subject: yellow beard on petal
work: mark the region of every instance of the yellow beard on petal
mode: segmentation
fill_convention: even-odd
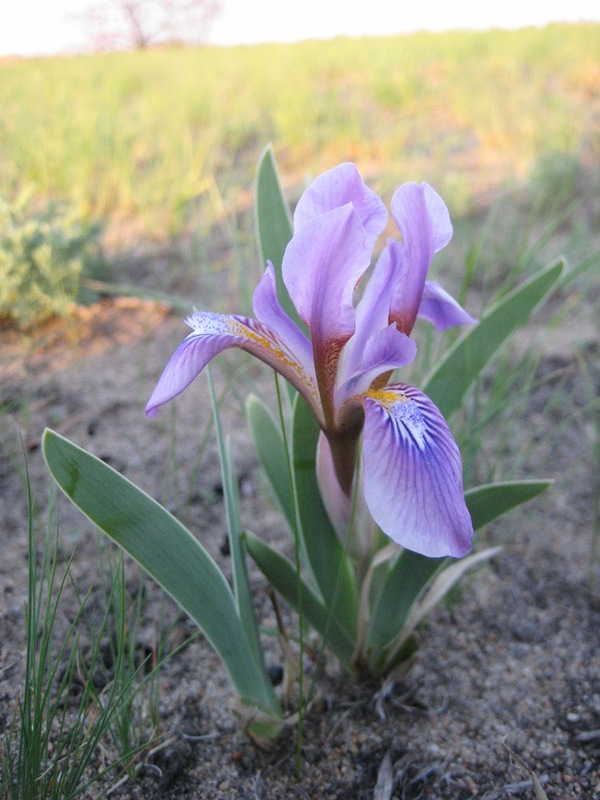
[[[242,324],[236,319],[229,318],[224,321],[231,333],[254,343],[267,352],[288,371],[295,374],[314,399],[318,405],[321,401],[316,383],[312,376],[308,374],[302,365],[287,352],[282,349],[276,342],[260,333]]]
[[[375,401],[379,405],[388,411],[392,409],[393,405],[399,402],[406,402],[410,399],[407,396],[394,391],[382,389],[380,390],[370,390],[364,393],[365,396]]]
[[[388,389],[370,390],[364,393],[364,396],[372,400],[395,420],[395,424],[402,427],[409,432],[413,441],[422,449],[427,445],[427,426],[422,411],[413,398],[399,392]]]

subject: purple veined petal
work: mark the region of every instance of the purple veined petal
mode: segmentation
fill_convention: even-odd
[[[368,391],[374,380],[381,375],[402,367],[412,362],[417,350],[415,342],[396,328],[394,323],[375,333],[368,341],[364,349],[363,358],[358,368],[336,392],[336,408],[340,408],[344,401],[355,395]]]
[[[289,243],[284,254],[282,268],[285,284],[300,316],[310,330],[314,347],[315,332],[326,341],[342,339],[347,340],[355,330],[355,311],[353,303],[353,293],[356,285],[370,263],[370,251],[366,245],[363,226],[350,203],[309,221],[294,236]]]
[[[408,183],[399,188],[393,196],[391,206],[393,216],[400,230],[402,239],[401,243],[390,243],[395,258],[401,260],[402,266],[391,300],[390,311],[390,321],[395,321],[400,329],[409,335],[414,324],[421,302],[428,270],[434,254],[448,243],[452,235],[452,227],[447,207],[439,195],[427,184]]]
[[[282,308],[277,294],[276,281],[273,265],[269,262],[265,271],[255,290],[253,297],[253,309],[257,320],[268,327],[287,347],[301,364],[306,374],[314,380],[315,376],[311,342],[304,333],[290,318]]]
[[[315,179],[301,196],[294,213],[294,225],[296,232],[309,221],[334,209],[351,203],[359,217],[367,234],[367,245],[371,251],[375,241],[387,225],[388,215],[385,205],[376,193],[365,185],[355,165],[351,163],[344,163],[329,170]]]
[[[469,315],[451,295],[436,282],[432,281],[426,281],[420,306],[418,316],[427,320],[441,330],[464,324],[474,324],[478,321]]]
[[[146,415],[155,417],[158,408],[184,391],[212,358],[229,348],[238,347],[247,351],[277,371],[298,389],[308,401],[319,422],[323,420],[315,378],[307,373],[303,365],[267,326],[246,317],[222,315],[210,312],[196,312],[185,320],[194,329],[182,342],[171,357],[146,406]]]
[[[309,220],[293,237],[286,249],[282,265],[283,277],[290,296],[301,318],[310,330],[315,368],[326,420],[331,422],[334,414],[333,393],[340,350],[355,331],[355,311],[353,303],[353,294],[357,283],[369,265],[371,252],[366,243],[364,228],[352,205],[348,204]]]
[[[185,320],[195,330],[186,336],[174,352],[166,366],[146,406],[146,414],[150,417],[155,417],[158,408],[183,392],[199,374],[207,363],[220,352],[239,345],[238,339],[232,332],[231,318],[209,312],[196,312]]]
[[[473,527],[464,499],[462,483],[462,468],[459,450],[440,411],[426,395],[406,384],[392,384],[381,390],[366,393],[363,397],[365,420],[362,449],[366,502],[373,517],[384,533],[404,547],[429,557],[464,556],[471,547]]]

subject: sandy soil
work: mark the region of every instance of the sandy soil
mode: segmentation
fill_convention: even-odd
[[[600,799],[600,553],[593,554],[593,515],[599,487],[592,444],[594,425],[578,412],[589,399],[581,367],[563,337],[544,337],[545,352],[540,368],[564,382],[565,403],[547,414],[548,381],[532,396],[531,417],[546,414],[549,449],[542,442],[530,459],[531,476],[556,478],[552,492],[486,531],[485,543],[506,543],[504,553],[466,582],[454,602],[437,610],[421,631],[421,645],[413,669],[399,682],[353,687],[330,664],[318,683],[319,700],[306,720],[301,777],[294,778],[294,729],[283,735],[272,754],[261,753],[247,740],[230,711],[231,692],[224,672],[208,646],[197,637],[161,670],[161,726],[170,744],[146,760],[135,783],[127,779],[111,792],[111,798],[366,798],[487,798],[535,798],[531,775],[511,755],[506,745],[533,771],[550,800]],[[38,509],[47,507],[48,483],[39,446],[42,429],[48,424],[103,458],[178,513],[228,571],[228,559],[220,552],[225,534],[216,452],[209,443],[198,470],[192,470],[209,417],[206,386],[200,383],[177,401],[177,415],[166,413],[152,423],[142,413],[147,396],[185,326],[157,304],[115,299],[80,313],[74,322],[50,325],[28,338],[10,331],[0,333],[1,400],[7,412],[0,419],[0,530],[2,534],[0,568],[0,728],[9,722],[22,681],[26,587],[26,507],[19,433],[23,436]],[[229,390],[223,404],[224,421],[234,438],[243,497],[243,517],[250,528],[287,547],[287,536],[275,511],[263,499],[260,474],[239,412],[241,399]],[[74,575],[82,591],[99,578],[97,536],[67,501],[59,503],[62,554],[67,557],[75,547]],[[600,389],[598,334],[587,317],[576,331],[590,379]],[[269,390],[271,377],[259,366],[234,356],[216,370],[217,384],[223,389],[228,370],[243,369],[256,386]],[[258,613],[266,624],[274,621],[263,578],[252,573]],[[160,592],[147,586],[148,637],[152,636]],[[192,628],[168,603],[164,613],[187,636]],[[140,577],[128,566],[128,580],[132,586]],[[57,627],[64,629],[69,614],[66,610]],[[98,785],[86,796],[102,796]],[[276,667],[280,654],[269,652]]]

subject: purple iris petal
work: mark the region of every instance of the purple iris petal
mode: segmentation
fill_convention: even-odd
[[[323,423],[317,387],[313,375],[307,372],[303,364],[267,326],[246,317],[224,315],[208,312],[196,312],[185,320],[194,329],[179,346],[169,361],[146,407],[146,414],[151,417],[156,416],[157,408],[180,394],[194,379],[211,359],[228,348],[238,347],[247,351],[277,371],[298,389],[308,401],[318,420]]]
[[[227,349],[238,345],[238,339],[231,331],[231,317],[208,312],[202,313],[197,312],[185,320],[195,330],[183,340],[169,360],[146,406],[146,414],[151,417],[156,417],[158,407],[164,404],[178,395],[188,386],[214,356]]]
[[[442,330],[458,325],[467,324],[474,324],[478,321],[470,316],[459,304],[456,300],[437,283],[433,281],[426,281],[420,306],[418,316],[427,320]]]
[[[375,521],[388,536],[404,547],[430,557],[462,556],[470,549],[473,532],[472,523],[464,501],[461,460],[458,448],[441,413],[429,398],[417,390],[404,384],[393,384],[382,390],[367,393],[363,399],[365,422],[362,446],[366,503]]]
[[[394,194],[391,203],[392,215],[400,230],[403,239],[416,258],[417,250],[421,252],[424,260],[431,260],[433,255],[447,245],[452,237],[453,230],[447,206],[437,192],[426,181],[420,184],[410,182],[399,187]]]
[[[355,315],[355,331],[352,337],[345,345],[340,358],[339,371],[341,375],[346,376],[354,374],[360,367],[367,343],[374,334],[388,327],[389,308],[392,291],[397,279],[397,261],[390,257],[390,250],[386,248],[382,253],[364,289],[363,295],[357,305]],[[340,376],[337,383],[341,383],[346,379]]]
[[[420,306],[428,270],[434,254],[448,243],[452,235],[452,227],[446,205],[436,192],[427,184],[407,183],[398,189],[393,196],[391,207],[393,216],[401,232],[402,242],[388,242],[392,257],[400,261],[399,276],[391,299],[390,310],[390,321],[395,321],[405,333],[410,334]]]
[[[362,361],[356,371],[342,385],[336,394],[336,405],[339,409],[344,401],[354,395],[367,391],[373,382],[378,376],[409,364],[414,358],[417,350],[415,342],[397,329],[393,323],[382,330],[377,331],[368,341],[364,349]]]
[[[369,265],[371,252],[366,243],[364,229],[351,204],[347,204],[308,221],[294,236],[286,248],[282,266],[284,280],[291,298],[300,316],[310,330],[316,362],[318,352],[325,359],[327,348],[335,342],[337,349],[353,334],[355,326],[355,310],[353,304],[353,293],[357,283]]]
[[[277,293],[274,269],[270,261],[255,291],[253,297],[253,310],[258,321],[268,327],[287,347],[301,364],[308,375],[315,379],[314,367],[311,342],[304,333],[290,318],[281,307]]]
[[[296,232],[309,221],[329,211],[351,203],[359,217],[367,234],[367,245],[371,250],[375,241],[387,224],[388,214],[384,204],[375,192],[365,185],[355,165],[351,163],[345,163],[333,168],[316,178],[305,191],[298,202],[294,214],[294,224]]]

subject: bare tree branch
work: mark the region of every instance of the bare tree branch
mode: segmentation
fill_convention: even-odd
[[[196,44],[206,40],[210,25],[221,9],[221,0],[98,0],[88,6],[78,18],[83,27],[92,50],[141,49],[157,43],[181,43]]]

